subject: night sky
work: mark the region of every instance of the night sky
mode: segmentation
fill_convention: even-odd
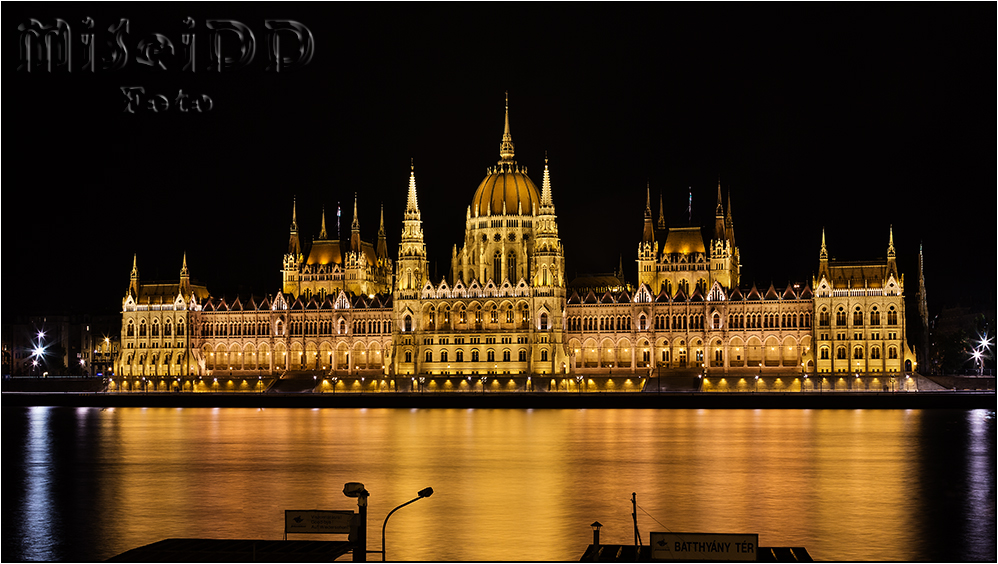
[[[649,182],[656,221],[662,193],[669,225],[686,225],[690,190],[693,222],[711,237],[718,180],[731,199],[743,267],[741,287],[808,282],[817,270],[822,226],[833,258],[853,261],[886,257],[890,225],[909,297],[917,291],[917,254],[924,244],[929,307],[995,303],[995,4],[552,4],[196,4],[192,5],[5,3],[5,220],[5,314],[100,313],[119,310],[135,253],[143,280],[177,280],[184,251],[192,276],[218,297],[279,292],[294,199],[303,241],[317,237],[322,207],[332,232],[338,204],[347,237],[356,191],[363,239],[374,241],[383,204],[390,254],[396,258],[412,158],[434,279],[448,275],[452,246],[463,242],[464,218],[475,189],[498,158],[506,91],[517,160],[540,187],[546,150],[569,275],[613,271],[622,259],[628,281],[636,282],[635,258]],[[73,30],[72,72],[18,72],[17,24],[30,19],[68,21]],[[207,19],[238,19],[255,33],[256,58],[244,69],[209,73]],[[314,34],[314,58],[299,70],[269,73],[265,19],[296,19]],[[94,18],[98,58],[109,54],[107,27],[128,17],[128,63],[121,71],[83,72],[82,19]],[[179,90],[212,97],[211,112],[125,113],[124,85],[176,98]],[[136,63],[137,44],[155,32],[170,38],[177,51],[162,70]],[[197,22],[197,71],[182,72],[184,17]]]

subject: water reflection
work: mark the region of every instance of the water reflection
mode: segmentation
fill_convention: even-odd
[[[631,494],[637,492],[639,528],[646,544],[651,531],[759,533],[763,545],[804,546],[821,560],[930,560],[995,558],[995,436],[994,411],[720,410],[524,410],[86,409],[31,408],[4,411],[5,429],[25,430],[14,470],[24,475],[22,491],[4,495],[5,514],[14,517],[4,528],[5,560],[97,560],[168,537],[282,538],[285,509],[354,509],[357,503],[341,494],[344,482],[361,481],[370,492],[369,549],[380,549],[379,529],[386,513],[427,486],[434,487],[434,496],[393,515],[387,531],[393,560],[576,560],[591,540],[590,522],[601,521],[604,543],[632,543]],[[959,540],[963,553],[937,540],[941,532]],[[52,494],[56,483],[66,495]]]

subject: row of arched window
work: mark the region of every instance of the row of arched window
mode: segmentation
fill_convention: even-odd
[[[632,319],[630,315],[619,315],[617,316],[602,316],[580,317],[572,317],[568,318],[568,331],[628,331],[631,329]]]
[[[848,315],[843,306],[839,306],[835,314],[835,326],[847,326]],[[852,313],[852,326],[863,326],[865,321],[863,312],[861,306],[857,306]],[[888,326],[896,326],[898,323],[898,312],[892,304],[889,308],[886,314],[886,321]],[[881,326],[881,313],[876,306],[873,306],[869,314],[869,325],[874,326]],[[819,313],[819,326],[826,327],[830,325],[831,313],[824,306]]]
[[[445,350],[440,351],[437,357],[437,362],[452,362],[459,363],[464,362],[464,353],[463,349],[456,349],[453,361],[449,359],[449,351]],[[496,352],[493,348],[486,350],[486,362],[497,362]],[[481,362],[480,352],[477,348],[470,351],[470,362]],[[517,362],[526,362],[527,358],[527,353],[526,349],[520,349],[517,353]],[[503,362],[511,362],[511,352],[508,348],[502,351],[501,358]],[[424,362],[434,362],[434,352],[430,350],[426,350],[424,356]],[[541,361],[547,361],[547,350],[541,350]]]
[[[865,355],[864,347],[860,346],[855,346],[853,350],[852,358],[856,360],[863,360]],[[848,360],[847,348],[843,346],[836,347],[836,360]],[[881,348],[878,346],[871,346],[869,354],[871,360],[877,360],[881,359]],[[887,358],[891,360],[898,360],[898,348],[894,345],[887,347]],[[824,360],[830,360],[830,351],[829,347],[822,347],[819,351],[819,359]]]
[[[734,329],[779,328],[807,328],[811,326],[811,317],[810,313],[763,313],[761,314],[752,313],[748,314],[730,314],[728,317],[728,327]]]
[[[138,326],[137,332],[139,337],[144,337],[148,336],[155,337],[160,337],[160,324],[155,321],[151,324],[151,328],[146,324],[145,320],[141,320]],[[162,336],[167,337],[173,336],[173,330],[171,321],[167,320],[163,325],[162,332]],[[131,337],[136,336],[136,326],[130,319],[126,327],[126,336]],[[184,326],[182,322],[177,322],[176,336],[184,336]]]

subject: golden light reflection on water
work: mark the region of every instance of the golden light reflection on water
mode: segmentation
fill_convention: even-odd
[[[825,560],[917,560],[914,515],[924,510],[913,501],[911,479],[917,475],[919,411],[695,410],[473,410],[117,409],[100,412],[94,467],[103,476],[98,489],[96,518],[108,521],[105,557],[166,538],[282,538],[284,509],[356,509],[356,502],[341,494],[344,482],[361,481],[370,492],[369,549],[380,550],[380,528],[386,513],[430,485],[435,494],[395,513],[388,526],[388,555],[394,560],[577,560],[593,537],[589,523],[601,521],[603,543],[632,543],[631,494],[637,492],[639,530],[646,544],[651,531],[758,533],[763,546],[805,546],[815,558]],[[297,538],[341,540],[343,536],[301,536]]]

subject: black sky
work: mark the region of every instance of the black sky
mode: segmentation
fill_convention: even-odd
[[[445,276],[453,245],[463,240],[464,217],[475,188],[498,158],[506,90],[517,160],[539,185],[546,150],[569,274],[612,271],[621,260],[632,283],[648,182],[657,219],[659,193],[663,193],[669,225],[686,225],[688,193],[693,192],[693,222],[711,234],[718,179],[731,198],[743,266],[742,286],[808,282],[816,269],[822,226],[831,256],[848,261],[885,257],[890,225],[909,296],[916,291],[918,245],[924,245],[930,307],[995,301],[995,4],[454,4],[101,4],[5,3],[5,179],[4,314],[115,311],[126,289],[134,253],[143,279],[177,279],[184,251],[192,274],[215,295],[277,292],[294,198],[304,240],[317,236],[323,205],[332,231],[338,202],[348,231],[354,192],[358,193],[363,237],[374,239],[383,204],[390,252],[396,254],[409,170],[413,158],[431,263]],[[17,24],[31,19],[69,21],[74,36],[72,73],[18,72]],[[207,19],[237,19],[251,28],[258,44],[254,62],[240,71],[209,73]],[[312,30],[316,51],[310,64],[294,72],[268,73],[265,19],[294,19]],[[153,33],[163,33],[181,50],[182,21],[190,15],[197,22],[198,70],[182,73],[175,58],[162,71],[135,63],[135,46]],[[79,36],[86,16],[94,18],[98,56],[108,53],[106,27],[128,17],[129,64],[121,71],[83,72]],[[121,86],[142,86],[150,93],[208,94],[215,104],[210,113],[126,114]]]

